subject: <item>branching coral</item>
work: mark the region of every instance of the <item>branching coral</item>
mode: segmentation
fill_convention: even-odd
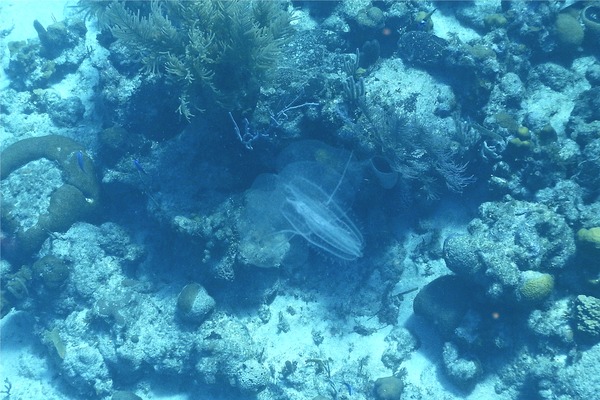
[[[116,1],[108,2],[98,2],[90,0],[80,0],[80,6],[97,17],[101,25],[109,28],[112,33],[124,46],[137,55],[148,73],[165,74],[181,87],[179,112],[189,119],[194,111],[215,102],[225,109],[245,111],[252,108],[256,102],[260,87],[266,80],[268,70],[274,66],[282,46],[292,33],[290,14],[283,10],[279,2],[267,1],[176,1],[154,0],[150,3]]]
[[[406,118],[389,113],[380,108],[363,106],[362,110],[366,118],[365,129],[380,149],[381,156],[388,162],[391,170],[398,173],[401,180],[406,184],[413,184],[421,196],[429,200],[436,200],[445,186],[450,192],[461,193],[469,185],[474,182],[474,177],[467,175],[467,169],[468,163],[461,163],[459,159],[463,151],[452,140],[450,136],[431,131],[424,125],[408,121]]]

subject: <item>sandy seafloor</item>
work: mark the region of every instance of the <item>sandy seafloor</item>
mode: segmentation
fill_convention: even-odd
[[[304,360],[318,354],[332,360],[331,367],[334,373],[345,366],[356,364],[362,359],[368,359],[364,367],[372,379],[389,376],[393,373],[381,363],[380,358],[388,346],[385,339],[395,326],[378,323],[377,318],[361,317],[359,322],[366,327],[373,328],[369,335],[361,335],[353,331],[357,322],[353,317],[345,319],[328,307],[341,299],[331,298],[336,294],[321,292],[310,299],[295,294],[292,288],[279,293],[269,306],[272,317],[268,323],[261,322],[253,308],[236,312],[235,319],[247,328],[254,342],[266,345],[262,362],[277,369],[286,359]],[[42,342],[40,332],[34,330],[37,317],[34,312],[13,310],[0,321],[0,391],[4,382],[10,382],[11,390],[9,399],[62,399],[77,398],[61,381],[61,371],[47,344]],[[498,378],[494,371],[487,370],[471,390],[463,391],[450,382],[441,370],[441,349],[443,341],[431,325],[413,314],[413,300],[417,292],[413,291],[403,296],[400,304],[396,326],[407,328],[418,341],[418,347],[400,365],[406,371],[403,399],[514,399],[512,391],[497,392]],[[10,32],[1,38],[2,67],[6,67],[8,60],[7,42],[37,37],[31,22],[36,18],[44,27],[61,18],[73,2],[12,0],[0,0],[0,28]],[[85,106],[85,124],[76,138],[92,149],[96,140],[86,134],[100,129],[89,100],[91,93],[81,82],[94,82],[97,71],[90,67],[88,72],[83,65],[74,75],[53,86],[57,92],[76,94]],[[146,399],[211,399],[211,395],[188,391],[185,382],[147,374],[127,389]],[[454,197],[437,205],[437,210],[428,217],[427,225],[442,227],[438,232],[440,238],[446,238],[456,232],[463,232],[474,213],[463,205],[464,199]],[[407,257],[401,281],[397,284],[398,292],[424,286],[435,277],[449,273],[441,259],[429,261],[426,274]],[[398,235],[400,246],[409,254],[414,255],[424,240],[422,231],[405,227],[398,221]],[[18,122],[30,126],[30,136],[41,136],[47,133],[60,134],[60,130],[44,117],[31,115]],[[433,15],[437,34],[442,35],[455,29],[457,22],[445,15]],[[350,394],[342,381],[337,381],[338,398],[353,399],[375,399],[372,393],[355,392]],[[87,45],[94,49],[95,65],[107,52],[96,44],[94,27],[88,26]],[[15,130],[8,127],[0,127],[0,143],[3,147],[15,141],[11,136]],[[285,313],[290,332],[282,334],[276,317]],[[317,348],[313,340],[314,330],[330,333]],[[312,399],[316,392],[308,396],[288,388],[289,399]],[[478,34],[468,28],[460,28],[462,39],[466,41]],[[8,78],[0,70],[0,91],[9,86]],[[326,257],[322,262],[331,268],[347,268],[344,263],[332,263]],[[172,302],[174,297],[164,296],[163,300]],[[239,394],[235,398],[256,398]],[[319,385],[326,391],[327,383]],[[320,380],[324,377],[318,376],[310,379]],[[155,300],[159,304],[162,298],[158,296]],[[75,137],[71,130],[68,136]],[[554,115],[558,119],[566,117]]]

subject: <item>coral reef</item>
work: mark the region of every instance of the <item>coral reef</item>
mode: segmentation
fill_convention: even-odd
[[[579,295],[575,300],[574,309],[575,307],[574,323],[574,327],[576,334],[580,335],[582,340],[585,342],[597,343],[600,339],[600,299],[590,296]]]
[[[261,84],[265,79],[268,71],[276,62],[282,46],[291,33],[289,14],[282,9],[277,2],[263,1],[252,2],[240,1],[154,1],[144,4],[115,1],[101,3],[83,0],[78,4],[87,12],[96,16],[100,24],[105,25],[119,42],[139,58],[148,72],[165,74],[179,85],[179,112],[188,119],[200,110],[212,106],[210,99],[226,109],[246,112],[254,108]]]
[[[22,40],[10,42],[8,46],[10,52],[7,73],[11,78],[10,85],[12,89],[23,90],[44,89],[52,84],[60,81],[79,67],[87,56],[89,56],[85,41],[87,29],[82,19],[75,18],[62,21],[56,21],[45,28],[38,20],[32,21],[40,41],[26,41]]]
[[[579,241],[582,245],[587,246],[590,248],[600,249],[600,227],[593,227],[589,229],[581,228],[577,233],[577,237]]]
[[[541,204],[529,203],[509,199],[504,203],[483,203],[479,209],[479,218],[472,221],[469,225],[469,234],[448,237],[444,246],[444,258],[448,267],[457,274],[482,286],[491,299],[518,302],[530,298],[544,297],[551,289],[551,276],[567,266],[575,254],[575,244],[572,231],[562,217]],[[529,271],[535,271],[549,275],[539,275],[535,278],[528,277]],[[525,282],[523,286],[519,290],[519,282]],[[535,294],[529,290],[535,290]]]
[[[46,159],[57,163],[61,174],[61,184],[51,193],[46,209],[38,210],[35,223],[28,227],[23,227],[17,211],[21,204],[26,204],[29,200],[13,195],[14,205],[9,201],[3,204],[2,213],[3,230],[10,235],[14,235],[19,249],[11,253],[7,253],[7,257],[17,257],[22,260],[32,256],[37,251],[48,236],[48,232],[64,232],[75,222],[91,218],[100,205],[100,191],[93,164],[89,156],[85,155],[85,149],[76,142],[64,136],[52,135],[35,138],[24,139],[9,146],[1,154],[0,176],[4,180],[5,190],[16,192],[21,181],[27,180],[27,176],[14,175],[18,170],[34,160]]]
[[[2,204],[0,318],[3,358],[9,366],[1,394],[8,398],[48,398],[131,399],[196,395],[217,400],[481,398],[558,400],[597,397],[600,334],[599,195],[600,180],[598,4],[591,2],[404,2],[359,0],[336,2],[280,1],[108,1],[80,0],[78,6],[56,11],[61,2],[39,2],[40,10],[27,10],[22,2],[0,2],[0,47],[5,75],[0,93],[0,169]]]

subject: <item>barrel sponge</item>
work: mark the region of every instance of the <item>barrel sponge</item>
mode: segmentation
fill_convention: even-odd
[[[527,271],[523,272],[519,290],[520,299],[529,303],[537,303],[543,301],[549,297],[553,290],[554,286],[554,278],[552,275],[535,271]]]
[[[62,175],[63,185],[56,189],[50,196],[50,203],[47,214],[41,215],[36,225],[26,230],[20,229],[19,221],[10,215],[11,206],[7,205],[2,216],[5,231],[10,234],[14,234],[19,244],[19,254],[26,257],[36,252],[47,237],[47,232],[68,230],[73,223],[90,217],[98,208],[100,197],[100,189],[98,180],[95,175],[92,161],[85,153],[84,147],[68,137],[57,135],[50,135],[42,137],[27,138],[10,145],[0,155],[0,179],[5,179],[14,171],[32,161],[44,158],[57,163]]]

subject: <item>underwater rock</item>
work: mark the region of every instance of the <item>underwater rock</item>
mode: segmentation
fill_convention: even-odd
[[[530,91],[532,87],[536,88],[541,87],[541,85],[547,86],[555,92],[562,92],[572,87],[574,83],[580,80],[581,76],[575,73],[570,69],[556,63],[550,62],[546,62],[534,66],[529,72],[527,78],[527,85]]]
[[[575,100],[575,104],[570,116],[567,128],[571,138],[575,140],[580,145],[586,145],[599,138],[600,126],[600,87],[592,87],[591,89],[581,92]]]
[[[573,363],[557,368],[552,368],[547,381],[549,388],[552,392],[554,398],[567,399],[592,399],[597,398],[600,390],[600,374],[597,372],[600,365],[600,344],[596,344],[590,348],[579,352]]]
[[[350,202],[357,187],[354,183],[358,175],[352,162],[351,154],[315,141],[297,142],[285,149],[278,158],[279,174],[263,174],[257,178],[245,196],[246,204],[238,225],[241,238],[240,243],[240,256],[247,263],[262,267],[278,267],[286,258],[292,244],[290,240],[295,236],[301,237],[314,248],[342,260],[352,261],[361,257],[363,253],[364,241],[361,233],[342,207]]]
[[[99,155],[103,162],[113,167],[121,160],[129,155],[146,152],[150,149],[150,142],[142,137],[142,135],[131,132],[120,126],[115,125],[101,131],[98,136],[99,144]]]
[[[54,124],[58,127],[66,127],[73,128],[80,124],[84,116],[85,111],[85,107],[79,97],[75,96],[62,97],[59,93],[51,89],[34,89],[32,100],[38,107],[39,111],[47,113]]]
[[[565,218],[568,224],[572,226],[580,223],[581,216],[581,212],[586,209],[586,205],[583,200],[584,194],[582,187],[572,180],[560,180],[556,185],[538,191],[535,196],[535,200],[550,207]]]
[[[197,283],[192,283],[185,286],[180,293],[177,300],[177,309],[180,315],[185,319],[191,322],[202,323],[213,310],[216,304],[214,299],[209,295],[204,287]]]
[[[413,302],[413,307],[415,314],[422,316],[435,326],[439,330],[442,335],[451,335],[455,328],[459,326],[472,301],[472,289],[469,283],[459,276],[451,275],[447,275],[438,278],[429,283],[419,291]]]
[[[112,391],[112,381],[108,369],[100,352],[95,348],[86,343],[81,343],[75,346],[67,346],[67,350],[63,361],[60,367],[64,379],[84,398],[89,398],[91,392],[97,397],[100,398]]]
[[[381,400],[400,400],[404,389],[404,385],[403,381],[399,378],[394,376],[385,377],[379,378],[375,381],[374,390],[376,399]]]
[[[444,370],[449,379],[462,389],[467,390],[471,390],[483,373],[479,361],[473,358],[465,358],[460,355],[457,346],[452,343],[448,342],[444,344],[443,351],[443,360]]]
[[[200,356],[195,365],[196,376],[204,383],[236,386],[240,375],[240,368],[251,360],[256,360],[259,356],[259,348],[254,343],[246,326],[241,322],[233,317],[222,315],[216,315],[204,322],[200,327],[199,333],[203,339],[198,344],[198,351]],[[245,376],[242,379],[262,377],[261,367],[257,367],[251,375]],[[262,378],[252,382],[263,382]]]
[[[577,165],[577,173],[575,174],[573,179],[581,186],[583,190],[594,192],[600,186],[600,137],[595,139],[594,139],[586,145],[583,151],[582,158],[583,161]],[[595,218],[586,223],[600,226],[600,218]],[[593,124],[597,124],[600,130],[600,119]],[[599,129],[596,133],[597,136],[600,131]],[[591,125],[589,129],[594,129]]]
[[[574,338],[574,329],[570,326],[571,322],[571,299],[567,298],[550,301],[543,310],[533,310],[529,316],[527,322],[528,328],[538,336],[553,340],[557,339],[566,344],[573,344]]]
[[[257,361],[253,359],[250,359],[242,364],[236,373],[236,385],[242,392],[251,393],[258,393],[266,388],[270,380],[269,370]]]
[[[417,339],[412,335],[410,331],[405,328],[397,326],[384,338],[387,345],[386,349],[383,353],[381,359],[382,363],[388,368],[393,371],[399,370],[401,363],[409,358],[411,353],[419,347]]]
[[[574,319],[575,331],[579,340],[585,343],[596,343],[600,342],[600,299],[592,296],[579,295],[575,300],[574,305],[575,315]]]
[[[132,243],[131,239],[124,229],[113,223],[105,223],[99,226],[92,225],[88,223],[79,222],[74,224],[68,231],[45,243],[41,251],[62,260],[70,266],[70,277],[67,288],[72,298],[77,298],[80,303],[85,303],[91,306],[101,299],[115,299],[123,297],[126,292],[122,283],[123,278],[122,271],[130,265],[139,263],[144,253],[142,247]],[[66,298],[67,303],[71,300]]]

